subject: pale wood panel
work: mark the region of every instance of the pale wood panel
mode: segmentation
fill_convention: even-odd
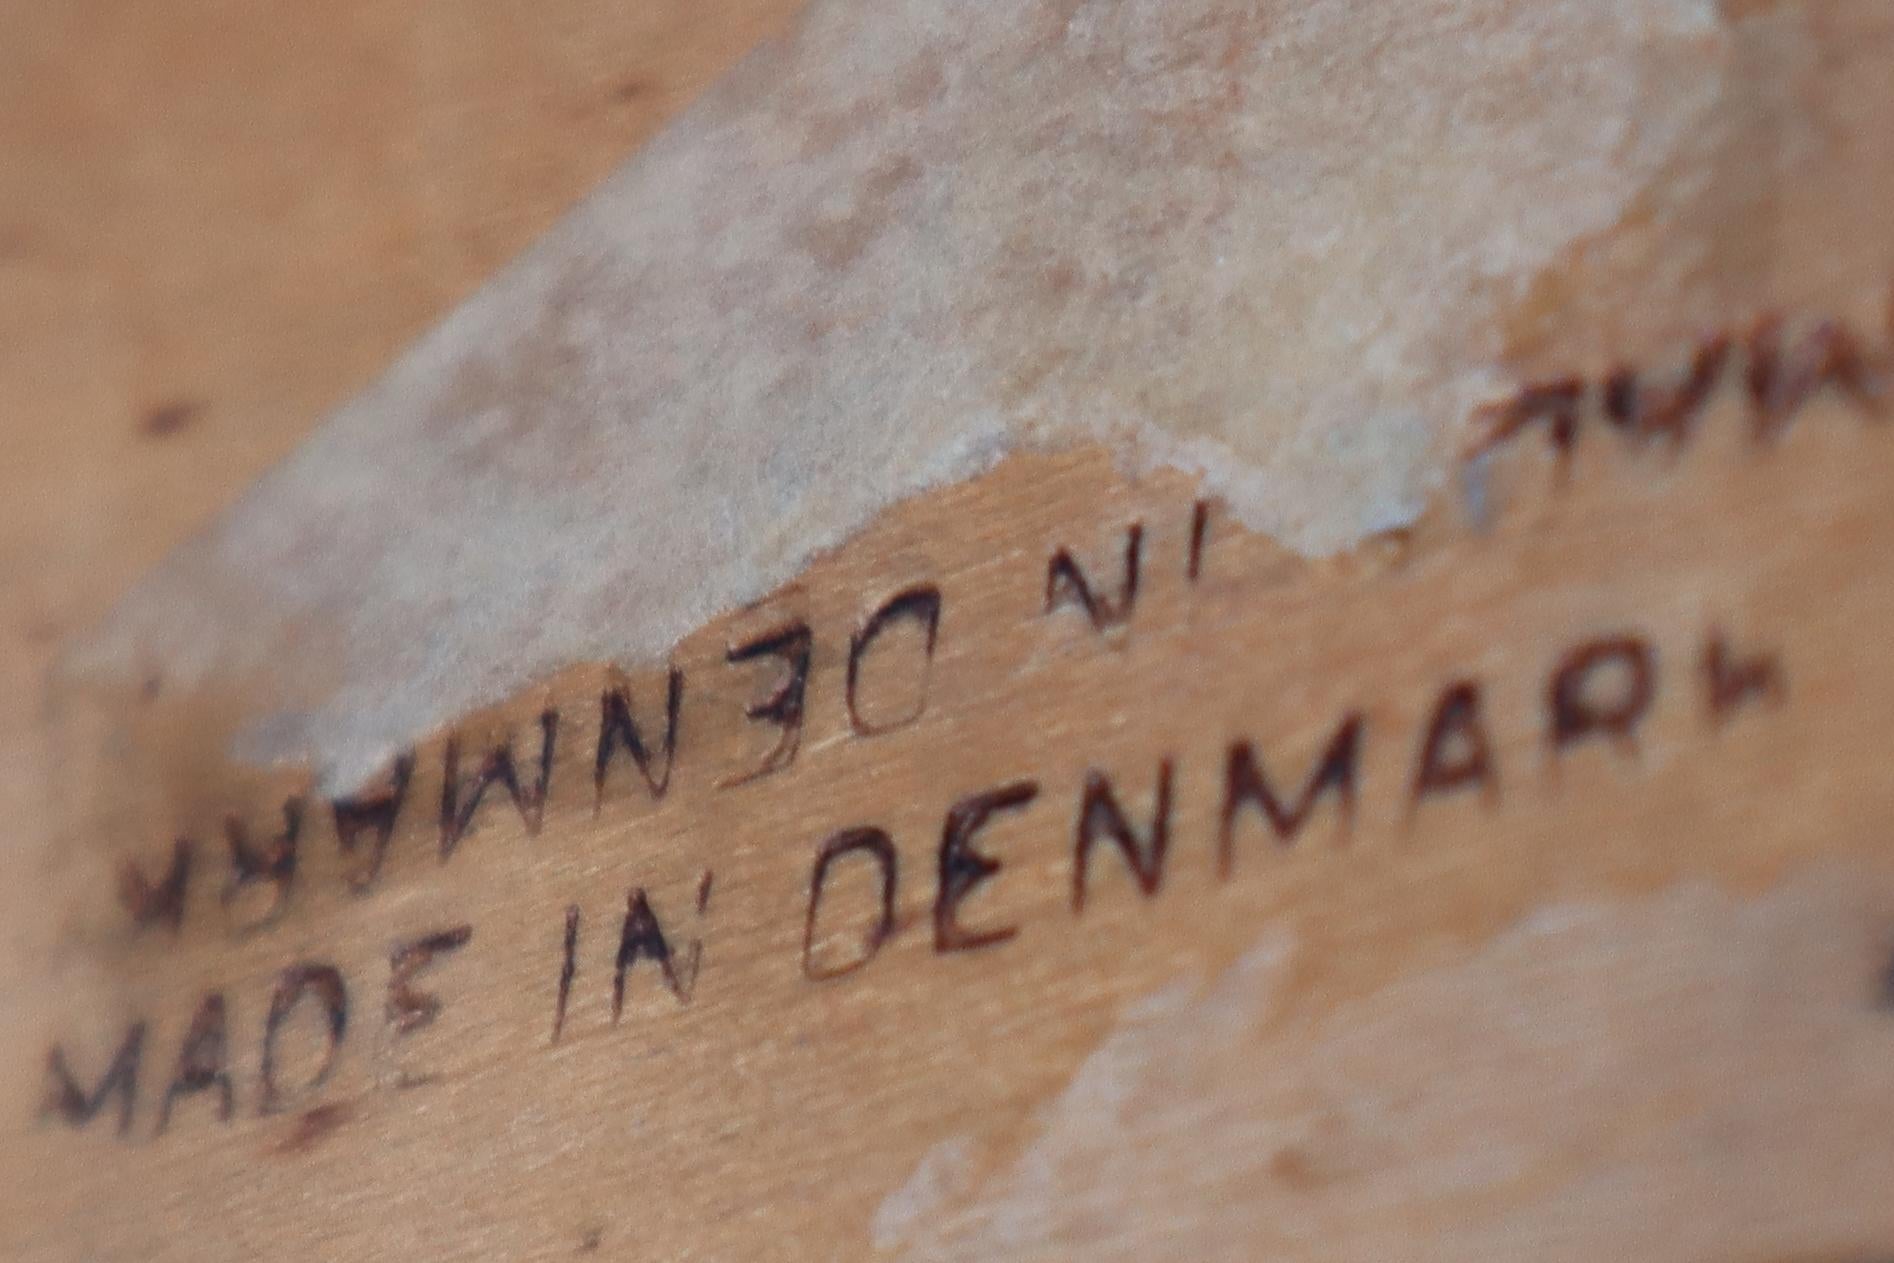
[[[1596,347],[1524,339],[1548,376],[1594,371],[1578,449],[1562,475],[1540,416],[1416,529],[1314,565],[1235,530],[1213,504],[1193,576],[1194,489],[1176,478],[1127,484],[1100,454],[1026,459],[904,507],[786,590],[707,627],[677,652],[688,681],[674,781],[656,804],[619,755],[601,798],[593,787],[607,669],[582,666],[456,728],[465,776],[509,733],[534,833],[498,786],[443,860],[444,737],[425,742],[375,888],[350,894],[328,804],[309,804],[297,883],[279,922],[235,933],[271,907],[267,880],[226,903],[225,813],[263,838],[294,775],[264,791],[206,751],[197,781],[130,832],[5,867],[8,1024],[0,1045],[0,1236],[21,1258],[738,1257],[1222,1256],[1850,1260],[1887,1253],[1894,1048],[1886,995],[1894,884],[1886,846],[1891,441],[1879,410],[1833,379],[1772,444],[1755,441],[1744,310],[1726,318],[1737,348],[1687,442],[1629,442],[1599,411]],[[779,17],[593,8],[566,25],[524,6],[428,13],[344,5],[296,20],[209,5],[159,14],[84,5],[7,12],[4,199],[6,472],[7,831],[40,838],[47,758],[36,681],[57,644],[637,142],[659,112]],[[1797,189],[1790,247],[1756,238],[1803,319],[1843,316],[1887,371],[1879,241],[1816,231],[1869,219],[1876,197]],[[867,824],[886,828],[902,873],[886,941],[858,973],[812,981],[803,958],[812,877],[825,840]],[[1082,912],[1073,891],[1088,772],[1107,774],[1140,840],[1168,757],[1175,792],[1166,875],[1147,897],[1106,841]],[[1245,798],[1219,865],[1232,765],[1246,744],[1286,798],[1359,716],[1351,822],[1339,769],[1299,829]],[[796,758],[754,780],[782,725],[754,719],[777,680],[730,650],[800,622],[812,637]],[[113,718],[137,739],[60,772],[79,793],[194,736],[190,700],[128,698]],[[929,582],[941,589],[940,639],[922,692],[911,622],[876,649],[849,708],[851,641],[893,594]],[[51,1048],[89,1090],[138,1020],[148,1021],[125,1135],[111,1094],[82,1126],[49,1090]],[[1123,619],[1047,603],[1049,562],[1065,547],[1114,603],[1130,524],[1142,525],[1140,594]],[[818,961],[842,959],[877,922],[870,847],[839,859]],[[123,861],[160,882],[177,832],[200,846],[176,931],[159,896],[121,898]],[[971,846],[1002,869],[941,855],[958,803],[1030,780]],[[641,887],[675,950],[671,984],[639,935],[615,1021],[613,971]],[[218,1118],[220,1060],[188,1032],[213,992],[227,998],[231,1118]],[[351,1017],[322,1084],[324,974],[284,975],[298,961],[336,966]],[[1675,382],[1694,350],[1637,333],[1603,339],[1610,351]],[[1633,250],[1574,268],[1581,303],[1620,308]],[[531,804],[542,712],[562,716],[547,802]],[[634,713],[655,744],[665,676],[633,678]],[[273,996],[286,1007],[268,1099],[263,1061]],[[567,924],[577,926],[565,1019],[555,1040]],[[1874,136],[1867,108],[1835,116],[1848,137]]]
[[[365,385],[402,347],[528,243],[722,70],[784,24],[797,6],[784,0],[536,5],[502,1],[420,6],[365,0],[315,6],[239,5],[197,0],[142,7],[84,0],[69,4],[0,5],[0,405],[9,457],[0,466],[0,590],[8,693],[32,697],[50,643],[95,619],[123,588],[292,446],[325,411]]]

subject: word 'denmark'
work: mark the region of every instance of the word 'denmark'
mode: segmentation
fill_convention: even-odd
[[[1240,736],[1224,746],[1214,837],[1208,841],[1215,874],[1225,882],[1236,874],[1242,839],[1257,829],[1278,848],[1292,848],[1323,817],[1338,843],[1351,835],[1362,796],[1372,735],[1365,708],[1342,713],[1302,757],[1299,771],[1283,773],[1294,762],[1267,756],[1255,741]],[[832,834],[818,848],[807,887],[802,944],[802,973],[813,982],[839,978],[861,969],[900,934],[901,852],[889,828],[857,823]],[[1633,760],[1659,696],[1660,662],[1656,646],[1642,635],[1622,634],[1582,640],[1557,658],[1541,684],[1541,756],[1554,766],[1594,745]],[[1159,757],[1142,812],[1133,808],[1110,773],[1093,767],[1083,777],[1071,826],[1069,901],[1073,915],[1085,914],[1099,857],[1115,854],[1136,890],[1146,897],[1158,895],[1178,846],[1172,820],[1181,766],[1174,756]],[[1001,879],[1007,862],[985,839],[1001,820],[1018,815],[1029,825],[1045,798],[1040,781],[1024,777],[963,797],[947,808],[933,857],[932,949],[944,955],[997,946],[1016,937],[1018,925],[969,922],[966,906],[977,891]],[[1486,718],[1486,686],[1463,675],[1440,687],[1412,739],[1401,784],[1404,817],[1411,825],[1426,803],[1466,793],[1490,809],[1502,802],[1501,760]],[[1697,649],[1696,711],[1702,724],[1717,731],[1746,706],[1781,702],[1787,685],[1779,658],[1771,652],[1737,652],[1725,634],[1712,631]],[[1535,742],[1511,747],[1529,753]]]
[[[937,586],[923,583],[902,589],[875,607],[849,637],[842,702],[852,735],[868,739],[912,725],[928,708],[931,671],[938,647],[944,601]],[[510,810],[527,838],[541,834],[553,796],[565,726],[560,710],[548,706],[536,719],[536,740],[518,745],[510,734],[473,752],[459,733],[447,736],[438,759],[439,797],[433,825],[438,861],[450,862],[489,812]],[[602,809],[610,785],[630,777],[653,803],[665,799],[677,768],[688,686],[685,672],[672,665],[665,679],[660,726],[641,718],[629,684],[621,682],[601,691],[589,760],[594,815]],[[243,935],[274,925],[290,906],[303,870],[302,851],[309,839],[310,804],[298,795],[282,804],[282,826],[261,836],[234,813],[226,819],[227,860],[218,902],[230,932]],[[761,667],[773,677],[766,696],[744,708],[745,720],[774,732],[770,748],[757,762],[718,783],[736,787],[771,775],[793,764],[805,724],[815,633],[799,620],[731,648],[725,657],[733,668]],[[376,887],[417,782],[417,757],[410,752],[395,760],[377,786],[328,802],[331,830],[349,893],[365,896]],[[163,865],[127,860],[120,867],[118,896],[134,927],[182,931],[203,852],[194,839],[175,838]],[[880,659],[907,664],[913,684],[904,690],[876,669]],[[892,705],[873,696],[877,691],[901,694]]]

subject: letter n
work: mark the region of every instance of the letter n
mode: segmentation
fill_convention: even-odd
[[[1094,628],[1101,631],[1128,621],[1138,596],[1143,534],[1142,524],[1134,523],[1127,529],[1119,594],[1115,602],[1095,589],[1069,550],[1061,548],[1049,559],[1044,596],[1044,613],[1049,615],[1064,605],[1073,605],[1082,610]]]
[[[683,673],[673,665],[668,672],[665,712],[666,720],[663,739],[659,749],[663,756],[661,769],[654,769],[655,759],[646,744],[632,714],[629,685],[617,685],[601,693],[601,723],[594,764],[595,812],[599,809],[611,763],[620,745],[625,749],[646,785],[652,799],[661,800],[666,793],[674,764],[684,684]]]
[[[1172,794],[1173,767],[1169,759],[1160,762],[1156,798],[1147,842],[1139,838],[1119,806],[1108,777],[1096,771],[1088,772],[1084,788],[1075,843],[1072,901],[1074,913],[1083,912],[1087,891],[1090,854],[1100,837],[1109,839],[1118,847],[1144,896],[1155,895],[1161,886],[1168,847]]]

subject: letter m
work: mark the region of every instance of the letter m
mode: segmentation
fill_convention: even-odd
[[[1363,721],[1360,713],[1351,713],[1343,719],[1316,765],[1293,798],[1285,802],[1274,789],[1248,742],[1233,743],[1227,757],[1225,794],[1222,808],[1218,858],[1219,876],[1228,877],[1234,865],[1233,845],[1236,819],[1245,806],[1255,806],[1265,816],[1279,842],[1286,846],[1294,841],[1323,795],[1333,793],[1339,800],[1344,827],[1351,821],[1354,807],[1356,774]]]
[[[52,1047],[47,1057],[47,1085],[41,1116],[57,1115],[74,1127],[82,1127],[91,1121],[112,1097],[118,1100],[118,1133],[122,1135],[130,1130],[136,1093],[136,1084],[146,1027],[142,1020],[132,1024],[105,1073],[89,1095],[74,1078],[61,1046]]]

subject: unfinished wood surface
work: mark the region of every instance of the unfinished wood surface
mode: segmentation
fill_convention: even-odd
[[[1222,501],[1176,471],[1133,477],[1102,447],[1026,454],[894,506],[786,585],[697,629],[665,661],[576,663],[416,741],[372,783],[339,799],[305,770],[233,763],[229,738],[258,715],[247,679],[176,691],[162,670],[64,687],[12,719],[5,909],[8,1019],[0,1036],[0,1249],[19,1258],[1614,1258],[1854,1263],[1894,1253],[1894,859],[1886,845],[1894,536],[1893,319],[1883,240],[1823,231],[1872,219],[1891,169],[1871,152],[1886,105],[1831,28],[1826,53],[1855,77],[1792,114],[1831,126],[1847,185],[1789,189],[1724,235],[1679,240],[1634,215],[1543,276],[1505,338],[1521,386],[1454,424],[1450,484],[1415,523],[1314,562],[1240,527]],[[21,467],[9,616],[37,629],[6,656],[29,698],[56,647],[278,446],[211,448],[218,406],[88,407],[78,381],[10,373],[33,415],[147,417]],[[179,499],[73,545],[105,468],[140,449],[177,453]],[[294,368],[310,408],[352,385],[420,320],[381,312],[383,345],[315,335]],[[283,322],[220,304],[231,387],[267,393],[291,355]],[[1701,287],[1639,289],[1640,265],[1681,255]],[[386,266],[315,270],[374,294]],[[32,332],[42,364],[89,344]],[[1697,328],[1713,294],[1745,296]]]
[[[25,1255],[233,1257],[291,1249],[332,1257],[825,1257],[1146,1256],[1171,1239],[1217,1257],[1495,1257],[1804,1258],[1894,1242],[1885,1188],[1894,1110],[1894,1030],[1887,993],[1894,897],[1879,746],[1894,687],[1885,670],[1894,437],[1834,382],[1776,418],[1763,439],[1736,359],[1681,437],[1628,438],[1588,398],[1569,454],[1534,424],[1481,459],[1481,493],[1340,561],[1312,565],[1237,530],[1175,478],[1126,485],[1102,458],[1031,458],[906,506],[789,588],[684,642],[666,673],[579,668],[417,749],[376,791],[337,808],[294,785],[203,784],[175,826],[67,860],[63,970],[73,990],[19,1016],[57,1055],[13,1074],[7,1217]],[[148,723],[182,741],[193,723],[155,698]]]
[[[512,4],[471,4],[422,13],[400,4],[342,3],[305,11],[172,2],[148,9],[102,4],[0,4],[0,404],[9,458],[0,464],[0,690],[12,701],[0,723],[0,794],[8,815],[0,866],[13,890],[38,881],[33,839],[57,832],[59,747],[48,735],[47,673],[61,648],[167,551],[189,538],[402,346],[527,243],[715,75],[781,26],[789,5],[564,5],[555,21]],[[7,991],[17,995],[31,933],[8,915]]]
[[[97,620],[137,577],[208,522],[336,405],[366,385],[394,354],[532,240],[718,74],[787,22],[791,3],[560,4],[556,14],[502,0],[432,8],[359,0],[304,11],[184,0],[146,8],[91,2],[48,4],[0,2],[0,410],[8,446],[0,477],[0,672],[8,697],[0,775],[15,830],[30,836],[47,816],[43,673],[64,642]]]
[[[188,1],[152,5],[8,3],[0,3],[0,422],[8,455],[0,464],[0,743],[0,879],[10,891],[32,890],[44,875],[36,841],[59,834],[61,748],[50,732],[47,673],[72,636],[94,623],[140,574],[210,521],[337,404],[364,386],[390,357],[531,240],[721,72],[784,26],[793,3],[561,4],[556,12],[499,1],[427,8],[368,0],[298,9]],[[41,937],[10,899],[1,915],[0,989],[17,998],[43,963]],[[8,1245],[52,1224],[24,1207],[0,1231]]]

